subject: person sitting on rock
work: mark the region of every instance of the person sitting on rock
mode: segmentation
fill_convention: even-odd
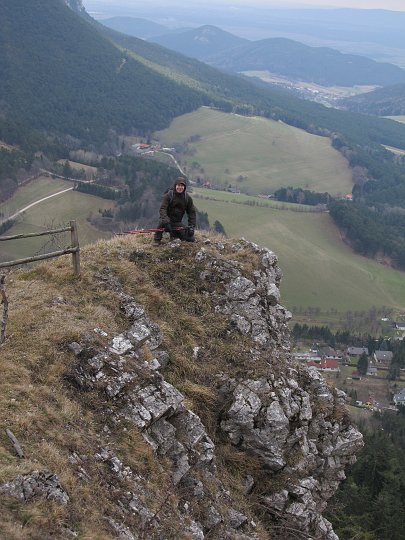
[[[163,198],[159,212],[160,220],[158,228],[170,233],[171,238],[179,238],[184,241],[195,242],[194,231],[196,224],[196,210],[192,198],[187,192],[186,182],[184,177],[178,177],[175,182],[172,188],[168,189]],[[156,231],[154,238],[154,243],[159,245],[162,239],[163,231]],[[187,214],[188,222],[188,228],[183,225],[182,221],[185,214]]]

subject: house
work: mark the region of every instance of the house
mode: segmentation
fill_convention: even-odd
[[[322,358],[329,359],[338,360],[342,358],[342,353],[338,353],[336,350],[329,346],[322,346],[324,347],[319,347],[318,352],[319,356]]]
[[[402,389],[402,390],[393,396],[393,400],[395,404],[396,405],[400,405],[405,406],[405,388]]]
[[[369,362],[368,368],[367,371],[367,375],[372,376],[377,376],[378,372],[377,366],[374,365],[373,362]]]
[[[369,356],[369,352],[367,347],[348,347],[347,350],[347,354],[351,357],[356,357],[360,356],[364,353]]]
[[[373,353],[373,358],[375,362],[381,364],[388,365],[390,364],[392,360],[393,354],[391,351],[382,351],[378,350]]]
[[[312,361],[319,362],[321,361],[321,357],[316,353],[312,352],[294,352],[293,354],[293,358],[298,361],[305,362]]]
[[[319,362],[317,361],[312,360],[306,363],[307,367],[315,367],[317,370],[327,372],[336,372],[340,371],[338,361],[336,360],[325,359],[321,359]]]

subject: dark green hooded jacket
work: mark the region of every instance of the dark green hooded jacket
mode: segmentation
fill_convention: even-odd
[[[162,223],[181,223],[182,220],[185,213],[187,213],[188,221],[188,225],[195,228],[196,224],[196,210],[191,197],[187,192],[186,184],[184,192],[180,194],[176,192],[175,185],[170,189],[164,195],[160,209],[160,219]]]

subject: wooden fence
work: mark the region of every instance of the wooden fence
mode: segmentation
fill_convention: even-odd
[[[57,257],[68,254],[72,254],[72,261],[74,273],[77,277],[80,277],[80,251],[77,226],[75,221],[70,221],[70,226],[68,227],[36,233],[23,234],[11,236],[0,236],[0,242],[24,238],[28,238],[48,235],[57,234],[70,231],[71,233],[71,246],[65,249],[41,255],[34,256],[12,261],[0,262],[0,268],[5,268],[33,262]]]

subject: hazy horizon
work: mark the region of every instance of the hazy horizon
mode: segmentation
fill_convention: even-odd
[[[315,0],[311,2],[307,0],[294,0],[281,2],[276,0],[196,0],[192,3],[197,9],[198,5],[203,7],[209,5],[215,7],[247,7],[272,8],[342,8],[365,9],[379,9],[393,11],[405,11],[405,4],[404,0]],[[101,8],[101,7],[128,8],[132,9],[138,6],[145,7],[145,3],[139,0],[82,0],[84,5],[87,10]],[[149,7],[153,5],[168,8],[172,6],[177,8],[183,6],[190,8],[190,3],[180,0],[174,0],[166,4],[160,0],[149,0],[148,5]]]

